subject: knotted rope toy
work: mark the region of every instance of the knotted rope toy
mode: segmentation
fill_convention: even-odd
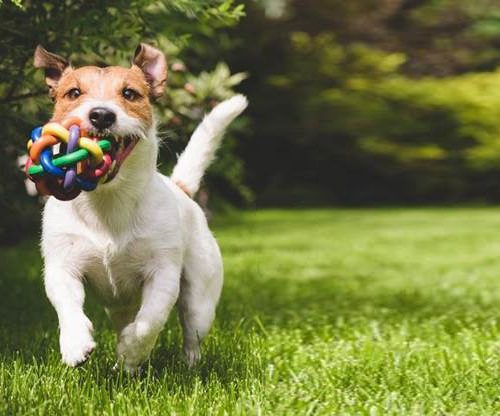
[[[26,164],[26,174],[35,184],[40,195],[52,195],[60,200],[66,201],[76,198],[82,191],[91,191],[95,189],[99,182],[106,180],[105,174],[110,170],[113,161],[110,152],[112,143],[108,140],[89,137],[86,131],[80,127],[82,120],[72,117],[60,123],[50,122],[41,127],[34,128],[31,133],[31,137],[27,145],[29,157]]]

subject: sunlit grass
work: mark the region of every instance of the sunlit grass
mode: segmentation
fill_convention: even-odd
[[[103,312],[91,298],[87,309],[95,324],[98,349],[86,365],[73,371],[59,363],[56,317],[43,292],[37,242],[28,242],[0,252],[0,414],[221,414],[446,414],[494,414],[500,412],[500,219],[500,209],[410,209],[265,211],[244,213],[216,220],[214,228],[225,258],[226,283],[215,326],[205,344],[202,364],[190,371],[182,361],[180,329],[174,315],[142,376],[134,378],[113,370],[115,340]]]

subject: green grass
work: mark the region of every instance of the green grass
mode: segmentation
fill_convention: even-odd
[[[173,315],[142,377],[113,372],[115,339],[101,309],[90,299],[87,309],[95,324],[98,349],[84,367],[68,370],[59,361],[56,317],[43,292],[37,243],[31,241],[0,252],[0,414],[199,414],[289,414],[374,414],[500,414],[500,208],[472,208],[468,209],[403,209],[265,211],[241,214],[219,220],[213,225],[225,257],[226,283],[216,323],[204,347],[204,357],[199,367],[189,370],[182,361],[179,324]]]

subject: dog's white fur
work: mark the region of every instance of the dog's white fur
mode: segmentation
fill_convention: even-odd
[[[219,248],[207,225],[203,211],[172,180],[156,171],[159,142],[154,127],[147,131],[117,105],[92,99],[77,107],[71,114],[87,121],[89,109],[98,106],[112,107],[118,116],[114,134],[140,134],[142,138],[124,163],[116,178],[92,192],[81,194],[71,202],[62,202],[50,197],[46,204],[43,217],[42,252],[45,263],[44,271],[46,292],[58,315],[60,327],[60,347],[63,361],[70,366],[75,366],[85,361],[95,346],[92,334],[93,328],[84,311],[84,284],[88,284],[101,300],[118,333],[117,353],[126,368],[134,369],[147,359],[172,308],[177,301],[184,337],[184,349],[189,363],[193,363],[200,358],[200,343],[212,325],[223,282],[223,266]],[[246,108],[247,102],[245,96],[237,95],[215,107],[196,130],[173,172],[173,180],[182,182],[191,194],[195,193],[206,168],[214,156],[225,127]]]

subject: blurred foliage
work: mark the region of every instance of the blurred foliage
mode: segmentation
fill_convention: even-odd
[[[0,212],[7,213],[0,222],[0,233],[31,221],[33,214],[19,190],[21,175],[15,175],[14,156],[22,150],[25,133],[48,117],[50,105],[45,96],[41,75],[31,67],[32,51],[37,42],[72,59],[78,65],[91,62],[128,65],[135,44],[144,39],[166,51],[170,62],[169,92],[158,103],[164,141],[161,169],[167,172],[202,115],[217,102],[233,94],[233,88],[245,79],[240,88],[250,97],[249,118],[238,119],[234,127],[239,139],[229,136],[205,183],[213,196],[243,205],[255,200],[257,204],[358,204],[487,202],[500,200],[500,13],[500,2],[483,0],[244,0],[246,18],[242,19],[243,7],[229,0],[124,1],[68,0],[59,3],[26,1],[19,7],[5,0],[0,8],[3,25],[0,29],[0,110],[2,115],[4,148],[0,187]]]
[[[337,0],[261,0],[246,2],[247,18],[236,28],[228,31],[242,40],[230,58],[231,68],[246,68],[252,75],[244,87],[253,105],[250,109],[253,122],[250,140],[245,141],[243,153],[247,162],[248,183],[255,190],[259,204],[290,204],[334,203],[351,204],[395,203],[423,203],[500,200],[500,96],[500,72],[497,68],[500,56],[500,3],[488,1],[408,0],[353,0],[348,2]]]
[[[49,119],[52,105],[47,96],[42,73],[32,66],[34,46],[41,44],[51,51],[67,57],[76,66],[88,64],[129,66],[136,46],[141,41],[149,42],[166,52],[169,68],[169,85],[166,95],[159,100],[157,107],[161,130],[165,145],[162,152],[163,168],[167,169],[184,147],[191,133],[205,113],[218,102],[234,94],[232,88],[245,78],[245,74],[231,74],[228,67],[211,56],[204,61],[205,51],[212,51],[219,38],[218,31],[223,27],[234,25],[243,15],[243,7],[232,0],[176,0],[172,1],[128,0],[112,0],[104,2],[95,0],[34,1],[3,1],[0,6],[0,56],[0,110],[2,126],[0,137],[4,150],[0,155],[0,213],[0,241],[14,237],[27,229],[33,230],[33,224],[39,217],[34,201],[23,193],[22,175],[16,167],[16,157],[24,152],[26,138],[33,127]],[[209,183],[216,180],[221,196],[243,204],[253,196],[242,182],[244,171],[242,159],[235,155],[234,137],[229,137],[221,150],[220,157],[208,178]],[[197,60],[191,59],[196,54]]]

